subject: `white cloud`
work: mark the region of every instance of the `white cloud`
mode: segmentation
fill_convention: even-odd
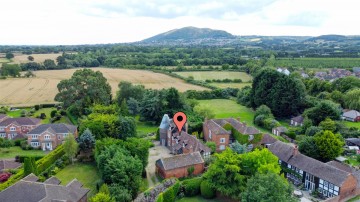
[[[352,0],[330,0],[326,1],[320,0],[236,0],[174,0],[170,1],[160,0],[150,0],[146,1],[134,0],[130,1],[116,0],[36,0],[30,1],[24,0],[3,1],[0,16],[1,31],[0,36],[0,44],[84,44],[130,42],[140,40],[168,30],[187,26],[206,27],[225,30],[237,35],[299,35],[346,34],[353,35],[360,34],[359,22],[358,1]]]

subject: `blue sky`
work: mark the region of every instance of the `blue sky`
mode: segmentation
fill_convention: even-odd
[[[360,35],[360,14],[358,10],[360,2],[355,0],[225,0],[148,0],[144,1],[136,0],[127,1],[119,0],[13,0],[2,2],[0,16],[0,44],[22,44],[39,45],[117,43],[138,41],[169,30],[187,26],[204,27],[224,30],[236,35],[291,35],[314,36],[326,34]]]

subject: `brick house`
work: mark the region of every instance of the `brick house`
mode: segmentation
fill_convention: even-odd
[[[25,117],[21,117],[17,118],[6,118],[2,121],[0,123],[0,137],[10,139],[15,139],[26,138],[26,134],[30,131],[35,128],[41,124],[41,119]]]
[[[170,150],[172,154],[186,154],[199,151],[202,156],[206,157],[210,156],[211,150],[199,140],[195,136],[187,134],[187,126],[183,127],[180,133],[172,120],[166,113],[163,118],[159,128],[160,138],[160,145],[166,146]]]
[[[43,182],[38,182],[39,178],[32,174],[30,174],[24,178],[13,185],[0,192],[0,196],[1,202],[5,202],[24,201],[28,202],[51,201],[60,201],[83,202],[87,202],[87,193],[91,190],[81,187],[83,186],[80,182],[75,179],[68,183],[66,186],[60,185],[61,181],[56,178],[57,177],[52,177]]]
[[[62,143],[66,137],[70,134],[73,134],[76,139],[78,135],[77,127],[73,125],[65,124],[60,123],[62,124],[45,124],[41,125],[30,131],[27,135],[28,140],[28,144],[36,148],[40,147],[44,150],[52,150]]]
[[[4,121],[5,119],[10,118],[5,114],[0,114],[0,122]]]
[[[291,120],[290,125],[295,126],[301,126],[303,125],[304,117],[301,115],[291,118]]]
[[[158,159],[155,164],[156,166],[156,173],[165,179],[166,178],[174,177],[178,178],[185,177],[189,175],[188,170],[188,168],[193,167],[194,169],[193,175],[198,175],[204,172],[204,161],[200,153],[201,152],[193,152],[193,153],[177,155],[172,157]]]
[[[279,162],[286,177],[295,183],[303,183],[305,188],[311,192],[318,190],[324,197],[329,198],[339,196],[340,200],[346,198],[355,194],[358,184],[358,180],[352,172],[348,172],[342,169],[340,169],[328,163],[324,163],[304,155],[299,152],[296,146],[278,141],[277,141],[268,147],[271,152],[279,158]]]
[[[258,134],[261,132],[254,127],[250,127],[245,124],[247,123],[241,123],[240,121],[233,118],[229,118],[225,119],[216,119],[206,120],[203,125],[203,130],[204,138],[206,142],[209,141],[215,142],[215,143],[217,147],[217,152],[225,150],[226,146],[235,141],[235,140],[231,134],[231,131],[226,130],[224,127],[225,125],[229,124],[236,130],[240,133],[244,135],[253,135]]]

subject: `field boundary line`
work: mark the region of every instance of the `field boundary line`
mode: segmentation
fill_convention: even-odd
[[[49,81],[50,80],[46,78],[46,80],[42,87],[40,88],[31,95],[25,102],[26,103],[27,103],[35,96],[39,93],[48,85]]]
[[[24,86],[17,88],[6,96],[0,100],[0,102],[4,101],[5,100],[15,94],[15,93],[23,88],[24,88],[29,85],[32,81],[32,79],[29,79],[28,81]]]

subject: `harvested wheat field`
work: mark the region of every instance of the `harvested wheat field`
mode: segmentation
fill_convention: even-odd
[[[46,59],[50,59],[55,61],[56,63],[56,58],[61,55],[63,54],[59,53],[52,53],[50,54],[31,54],[32,57],[34,57],[34,62],[41,63],[43,63]],[[23,54],[19,55],[15,54],[15,57],[12,59],[13,63],[18,63],[16,64],[25,63],[32,62],[28,60],[28,56],[31,56],[29,55],[25,55]]]
[[[58,70],[36,71],[33,73],[37,76],[34,78],[18,78],[14,79],[10,78],[5,80],[0,80],[0,105],[28,106],[41,103],[53,103],[55,95],[58,92],[57,85],[61,80],[70,78],[77,69],[69,69],[67,70]],[[108,68],[91,68],[95,71],[101,71],[108,81],[112,88],[112,91],[114,95],[118,89],[118,85],[120,81],[128,81],[134,84],[142,84],[147,88],[158,89],[174,87],[183,92],[187,90],[205,90],[206,88],[186,83],[183,80],[175,78],[159,73],[155,73],[150,71],[140,70],[112,69]]]

